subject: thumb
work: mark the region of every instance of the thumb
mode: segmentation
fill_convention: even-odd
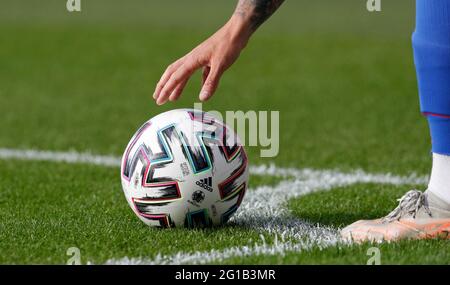
[[[217,88],[219,84],[220,78],[221,77],[223,72],[217,67],[211,67],[211,68],[205,80],[200,93],[199,98],[202,102],[207,100],[213,95]]]

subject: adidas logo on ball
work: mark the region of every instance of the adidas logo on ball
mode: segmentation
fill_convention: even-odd
[[[201,187],[210,192],[214,191],[213,190],[212,185],[212,177],[208,177],[208,178],[201,179],[197,181],[196,182],[197,185]]]

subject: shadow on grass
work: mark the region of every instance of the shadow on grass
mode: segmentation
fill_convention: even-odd
[[[351,186],[336,188],[329,191],[324,191],[310,194],[290,201],[289,208],[296,217],[307,220],[313,223],[318,223],[337,227],[341,227],[362,219],[373,219],[383,217],[396,207],[398,198],[402,196],[406,191],[416,187],[373,184],[356,184]]]

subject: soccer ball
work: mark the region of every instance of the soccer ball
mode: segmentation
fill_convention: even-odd
[[[149,226],[162,227],[206,227],[225,223],[236,211],[242,202],[248,183],[247,155],[237,135],[227,126],[215,117],[207,113],[191,109],[179,109],[166,112],[156,116],[145,123],[135,134],[130,141],[123,155],[121,166],[121,176],[122,186],[127,202],[137,216]]]

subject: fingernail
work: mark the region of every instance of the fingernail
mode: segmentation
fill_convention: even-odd
[[[200,95],[199,96],[200,100],[202,100],[202,101],[207,99],[209,97],[209,93],[205,91],[201,91]]]

